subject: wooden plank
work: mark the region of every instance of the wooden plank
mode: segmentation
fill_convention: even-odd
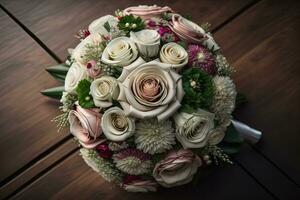
[[[42,89],[54,86],[58,84],[44,71],[44,67],[55,64],[55,63],[44,50],[13,21],[1,10],[0,15],[1,24],[0,41],[0,58],[1,62],[0,69],[0,88],[1,92],[0,99],[0,132],[1,137],[0,144],[0,157],[1,161],[0,170],[0,178],[1,186],[15,176],[27,166],[32,164],[42,155],[66,137],[66,134],[56,132],[55,124],[49,121],[58,114],[57,108],[58,104],[42,96],[39,92]]]
[[[78,147],[74,142],[74,141],[70,139],[50,153],[40,160],[38,161],[32,166],[27,169],[22,173],[2,187],[0,189],[0,199],[4,199],[7,198],[12,195],[16,190],[20,190],[25,187],[32,182],[37,178],[43,175],[43,173],[47,171],[52,167],[63,160],[71,154],[78,149]]]
[[[65,57],[66,49],[70,46],[75,46],[78,41],[72,37],[78,29],[88,25],[90,21],[102,15],[111,13],[118,8],[123,8],[129,6],[128,4],[123,2],[113,3],[90,1],[50,1],[20,1],[3,1],[4,6],[8,8],[12,15],[16,17],[37,35],[45,43],[50,45],[57,45],[54,50],[58,51],[61,58]],[[200,6],[195,7],[193,1],[188,1],[185,6],[182,6],[182,2],[175,2],[172,7],[182,13],[188,13],[194,18],[204,21],[212,22],[214,27],[219,26],[229,18],[239,11],[254,1],[248,0],[243,2],[239,2],[231,0],[219,6],[219,2],[203,1]],[[26,165],[21,171],[27,170],[22,174],[17,173],[16,177],[9,182],[5,181],[8,184],[1,188],[1,193],[5,196],[11,194],[14,190],[23,185],[46,167],[46,165],[35,165],[31,166],[34,162],[27,158],[30,165]],[[49,165],[55,161],[52,155],[47,156],[43,159],[39,156],[43,163],[47,163]],[[57,104],[53,102],[52,108],[47,110],[47,114],[51,111],[55,114]],[[47,127],[54,125],[47,121],[51,118],[50,117],[43,121],[43,125]],[[43,76],[39,78],[39,82],[50,79],[49,77],[45,78],[46,74],[39,71]],[[70,149],[60,148],[63,149],[62,156],[69,152]],[[140,2],[132,2],[131,5],[137,4]],[[163,4],[170,4],[167,2],[160,2]],[[47,130],[45,129],[43,133],[46,135]],[[148,2],[150,5],[156,2]],[[222,16],[222,20],[219,20],[220,16]],[[10,169],[13,173],[14,168]],[[30,119],[28,119],[28,123],[30,123]],[[35,95],[38,94],[35,90]],[[81,14],[77,15],[79,11]],[[156,3],[161,3],[157,1]],[[62,138],[57,138],[58,140]]]
[[[18,0],[4,0],[2,5],[12,13],[24,24],[42,41],[63,60],[67,55],[67,48],[75,47],[78,43],[78,40],[71,36],[75,35],[78,30],[87,27],[91,21],[104,15],[109,14],[113,14],[115,10],[125,8],[129,6],[142,4],[137,0],[124,1],[116,0],[105,1],[91,0],[84,1],[80,0],[54,0],[50,1],[30,0],[16,1]],[[218,26],[239,11],[253,2],[255,0],[246,0],[242,1],[230,0],[224,1],[220,0],[216,1],[204,0],[198,3],[192,0],[176,1],[147,0],[142,3],[147,4],[168,5],[180,13],[189,15],[196,21],[200,23],[208,21],[213,24],[213,28]]]
[[[254,177],[259,182],[271,193],[279,199],[299,199],[300,195],[300,190],[298,186],[291,181],[283,174],[262,156],[253,150],[253,148],[249,145],[245,145],[240,154],[235,156],[235,162],[239,164],[242,168]]]
[[[233,166],[215,171],[210,177],[203,179],[199,185],[195,186],[190,185],[169,189],[162,189],[155,193],[139,194],[126,192],[121,189],[106,182],[96,173],[89,168],[80,157],[77,152],[68,158],[62,163],[46,174],[24,190],[11,199],[98,199],[128,199],[132,200],[145,199],[155,199],[159,200],[168,199],[178,200],[187,199],[257,199],[274,199],[267,193],[243,171],[238,166]]]
[[[261,142],[254,148],[257,152],[257,157],[251,155],[245,157],[242,153],[239,157],[240,162],[268,188],[281,197],[287,195],[286,197],[293,194],[292,191],[298,196],[300,180],[300,163],[299,150],[300,128],[299,124],[300,114],[300,67],[299,69],[300,58],[299,54],[300,50],[299,44],[300,26],[300,6],[299,1],[272,1],[266,0],[257,4],[246,12],[223,28],[222,31],[216,33],[216,38],[220,43],[223,48],[224,53],[238,70],[234,77],[239,91],[247,95],[249,102],[236,113],[236,117],[240,120],[245,122],[258,129],[263,131],[263,137]],[[283,176],[291,182],[284,185],[282,181],[274,181],[274,179],[283,180]]]

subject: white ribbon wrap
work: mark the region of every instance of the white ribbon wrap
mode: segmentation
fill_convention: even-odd
[[[252,144],[255,144],[261,139],[262,133],[261,131],[254,129],[243,123],[235,120],[231,120],[232,123],[236,129],[246,141]]]

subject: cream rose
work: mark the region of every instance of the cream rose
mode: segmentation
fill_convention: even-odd
[[[81,64],[85,66],[86,66],[89,60],[88,61],[85,57],[87,50],[87,46],[95,46],[99,45],[100,42],[102,42],[102,39],[100,35],[98,34],[90,34],[90,35],[80,42],[73,51],[73,56],[76,61]],[[101,56],[99,53],[99,57]]]
[[[100,135],[101,137],[102,132],[100,124],[101,122],[101,114],[99,113],[99,109],[85,109],[77,105],[75,110],[70,111],[69,115],[70,131],[78,140],[81,145],[86,148],[90,149],[95,147],[105,141],[105,140],[99,138]]]
[[[109,42],[107,46],[104,50],[101,59],[104,63],[115,66],[125,66],[130,64],[136,59],[138,55],[138,51],[136,46],[135,44],[130,38],[126,37],[118,37]]]
[[[225,135],[225,132],[226,128],[224,127],[218,127],[214,129],[209,132],[208,137],[209,137],[208,139],[208,143],[211,145],[216,145],[220,143],[223,139]]]
[[[160,36],[156,30],[145,29],[137,32],[130,32],[130,39],[135,42],[138,48],[140,53],[145,56],[149,58],[153,57],[157,55],[159,51],[160,41]]]
[[[66,92],[73,93],[74,95],[77,86],[80,81],[87,78],[88,76],[86,69],[86,68],[75,62],[71,65],[71,66],[67,73],[65,80],[65,82],[64,87]]]
[[[184,148],[201,148],[205,146],[206,145],[209,138],[209,133],[214,127],[214,114],[211,113],[200,109],[195,113],[190,114],[184,112],[176,113],[173,118],[174,118],[175,123],[176,127],[176,137],[180,143],[181,143]]]
[[[183,67],[188,63],[188,54],[184,48],[176,43],[172,42],[163,45],[160,51],[160,58],[161,62],[166,63],[172,64],[172,66],[175,70],[179,70]]]
[[[114,141],[123,141],[127,138],[133,135],[133,134],[135,130],[135,123],[133,119],[126,116],[123,110],[117,107],[113,107],[105,111],[104,115],[103,115],[101,124],[103,132],[107,139]]]
[[[89,25],[88,29],[91,34],[95,34],[94,33],[103,35],[107,35],[108,33],[104,26],[104,25],[107,21],[110,26],[115,26],[119,23],[118,22],[117,18],[111,15],[107,15],[102,17],[101,17],[95,20]]]
[[[219,45],[215,42],[213,38],[210,34],[205,32],[205,30],[195,23],[185,18],[178,14],[173,14],[172,17],[172,22],[170,26],[170,27],[174,33],[178,35],[181,39],[189,43],[201,43],[205,45],[210,49],[216,50],[220,49]]]
[[[191,151],[186,149],[181,149],[179,150],[170,152],[164,159],[157,163],[155,167],[153,172],[153,176],[157,182],[161,185],[165,187],[172,187],[176,186],[183,185],[191,181],[192,181],[193,177],[196,173],[198,169],[202,164],[202,160]]]
[[[153,17],[160,17],[163,13],[168,12],[172,12],[171,8],[166,6],[164,7],[160,7],[155,5],[151,6],[143,5],[139,5],[141,6],[129,7],[123,10],[126,15],[132,14],[140,17],[143,19],[149,19]]]
[[[170,64],[167,64],[156,61],[152,61],[141,65],[142,61],[138,60],[139,62],[124,68],[121,75],[118,79],[121,83],[120,94],[118,99],[126,114],[138,118],[156,118],[160,121],[166,119],[175,112],[181,105],[180,103],[184,95],[182,84],[181,76],[179,75],[172,69]]]
[[[119,94],[119,90],[118,81],[113,77],[107,76],[103,76],[93,81],[90,87],[90,94],[91,94],[93,98],[94,104],[98,107],[104,108],[112,106],[112,100],[117,99],[117,98]]]

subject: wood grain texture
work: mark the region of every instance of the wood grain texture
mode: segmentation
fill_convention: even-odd
[[[191,199],[189,200],[198,199],[241,199],[245,200],[249,199],[273,199],[264,190],[237,166],[233,166],[219,170],[214,173],[209,177],[196,186],[190,185],[168,189],[162,189],[155,193],[140,194],[134,193],[129,193],[105,181],[96,173],[89,168],[79,156],[78,157],[78,152],[71,156],[53,170],[21,192],[11,199],[90,199],[88,200],[97,199],[113,200],[117,199],[144,200],[152,199],[161,200],[170,199],[174,200]]]
[[[76,143],[71,139],[70,139],[50,153],[40,160],[35,163],[35,164],[31,166],[22,173],[2,187],[0,189],[0,199],[4,199],[7,198],[12,195],[16,190],[20,190],[25,187],[36,179],[41,176],[47,171],[58,163],[60,162],[73,153],[78,147]]]
[[[249,97],[250,102],[236,113],[237,118],[263,131],[264,136],[256,152],[247,145],[236,158],[244,170],[236,166],[217,171],[199,184],[199,189],[191,186],[181,187],[169,190],[162,190],[156,194],[129,194],[111,186],[89,169],[77,155],[73,155],[31,184],[15,197],[18,199],[52,198],[57,199],[115,199],[121,197],[127,199],[163,199],[170,198],[168,194],[173,193],[173,199],[191,198],[216,199],[226,198],[239,199],[267,199],[271,197],[254,180],[255,178],[268,190],[281,199],[292,199],[299,196],[298,186],[286,178],[285,173],[294,180],[299,183],[300,160],[298,155],[299,149],[298,145],[300,129],[297,123],[300,117],[299,64],[299,6],[294,1],[274,2],[263,0],[224,27],[216,33],[216,39],[221,45],[225,54],[238,70],[234,78],[238,85],[238,89]],[[5,92],[16,91],[5,97],[0,97],[1,102],[5,100],[6,104],[0,110],[10,119],[5,119],[1,113],[0,126],[9,131],[10,135],[18,136],[18,147],[14,152],[22,150],[26,152],[28,157],[23,160],[31,161],[29,154],[52,144],[63,137],[56,134],[49,122],[49,117],[40,115],[44,113],[54,114],[58,105],[45,100],[41,100],[36,91],[32,92],[27,89],[40,90],[42,86],[51,86],[55,84],[46,73],[42,72],[40,64],[54,62],[49,58],[44,61],[45,53],[39,53],[34,42],[26,42],[29,37],[24,41],[24,34],[20,34],[21,30],[13,26],[0,36],[4,42],[3,52],[7,53],[7,49],[13,42],[13,48],[9,51],[10,56],[1,68],[1,89]],[[4,6],[32,31],[51,49],[63,59],[66,55],[66,48],[75,46],[79,42],[73,36],[78,29],[86,27],[94,19],[105,14],[112,13],[115,9],[140,4],[140,1],[97,1],[67,1],[28,1],[13,1],[3,1]],[[217,27],[252,1],[203,1],[195,6],[195,1],[160,1],[159,5],[169,5],[177,11],[191,15],[194,21],[199,22],[208,21]],[[35,165],[5,186],[10,195],[14,188],[20,187],[56,159],[57,151],[41,160],[42,165]],[[15,127],[4,125],[12,121],[17,113],[21,113]],[[30,137],[23,133],[14,133],[21,128],[32,131]],[[33,145],[39,138],[42,142],[28,149],[24,147],[33,141]],[[22,83],[22,88],[16,89],[16,83],[9,82],[16,79]],[[14,48],[21,40],[25,48]],[[23,97],[20,101],[8,102],[15,97]],[[10,75],[16,71],[21,75],[13,75],[5,79],[6,75]],[[33,107],[29,102],[34,102],[35,111],[28,113]],[[19,55],[17,60],[11,61],[14,54]],[[41,57],[41,63],[36,63],[36,56]],[[11,171],[19,169],[12,164],[7,167],[15,167]],[[246,171],[255,176],[252,180]],[[38,82],[37,86],[32,84],[33,80]],[[283,171],[276,169],[277,164]],[[30,58],[28,51],[34,54]],[[12,144],[7,144],[3,148],[7,148]],[[70,149],[63,149],[64,154]],[[12,163],[17,158],[10,158]],[[15,108],[16,102],[21,105]],[[8,107],[14,111],[9,113]],[[7,139],[0,142],[6,144]],[[38,65],[30,66],[33,62]],[[10,138],[9,142],[16,140]],[[46,127],[41,131],[41,126]],[[149,4],[149,0],[143,4]],[[17,49],[21,52],[13,52]],[[270,161],[266,160],[265,154]],[[27,69],[23,69],[23,64]]]
[[[32,161],[59,141],[66,137],[66,134],[56,132],[55,124],[49,121],[58,113],[57,108],[58,104],[40,95],[39,90],[53,86],[56,84],[44,70],[45,67],[55,63],[42,48],[37,44],[1,10],[0,15],[1,24],[0,27],[0,58],[1,62],[0,69],[0,88],[1,92],[0,99],[1,104],[0,109],[0,158],[1,162],[0,169],[0,181],[2,186],[4,180],[23,167]]]
[[[256,149],[269,159],[277,167],[285,173],[299,185],[300,183],[300,159],[299,154],[300,150],[299,141],[300,125],[299,127],[300,111],[300,70],[299,66],[300,60],[300,48],[299,44],[300,26],[300,6],[299,1],[272,1],[266,0],[260,2],[223,28],[222,31],[216,33],[216,40],[219,41],[224,53],[237,69],[234,78],[239,91],[247,95],[249,102],[236,113],[236,117],[240,120],[258,129],[263,131],[263,137]],[[243,157],[244,160],[249,158],[248,163],[252,162],[251,157]],[[275,183],[278,187],[282,187],[281,183]],[[255,167],[253,173],[255,174]]]
[[[4,0],[3,5],[11,12],[24,24],[53,51],[63,60],[67,55],[67,48],[75,47],[78,43],[77,39],[73,37],[79,29],[86,28],[90,22],[104,15],[114,13],[115,10],[124,8],[135,5],[144,4],[149,5],[153,4],[162,5],[169,5],[177,12],[191,16],[195,22],[201,23],[206,21],[210,23],[215,27],[221,24],[237,12],[254,0],[242,0],[244,1],[230,0],[225,1],[219,0],[215,1],[206,0],[202,0],[198,3],[192,0],[153,0],[148,0],[144,1],[136,0],[121,0],[111,0],[107,1],[91,0],[63,0],[65,1],[57,0],[46,1],[34,0],[24,0],[20,1],[16,0]]]

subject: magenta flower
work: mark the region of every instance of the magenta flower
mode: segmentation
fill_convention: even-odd
[[[113,153],[109,148],[107,144],[100,144],[95,147],[97,148],[95,148],[98,153],[100,157],[108,159],[109,158],[111,158]]]
[[[87,66],[87,73],[91,78],[95,78],[99,77],[102,73],[102,71],[100,67],[96,65],[98,64],[96,62],[95,60],[91,60],[87,63],[86,68]]]
[[[208,73],[209,74],[213,75],[215,74],[217,70],[213,56],[204,46],[200,45],[193,44],[188,46],[188,50],[187,50],[189,57],[189,65],[193,67],[199,68]]]
[[[119,153],[113,155],[113,160],[116,165],[117,168],[123,172],[132,175],[139,175],[143,174],[148,173],[150,172],[152,163],[151,164],[150,156],[137,149],[125,149],[118,152]]]

